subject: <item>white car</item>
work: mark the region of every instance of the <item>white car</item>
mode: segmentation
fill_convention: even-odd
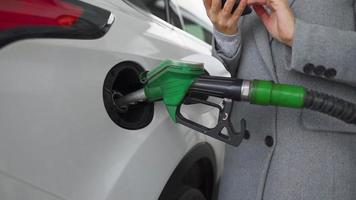
[[[211,49],[209,45],[161,19],[168,16],[172,18],[169,22],[175,25],[182,17],[176,9],[173,13],[171,7],[166,5],[167,0],[134,1],[106,0],[88,0],[84,3],[76,0],[10,0],[0,4],[0,186],[0,200],[126,200],[213,199],[222,169],[224,150],[224,144],[171,121],[163,103],[141,103],[129,108],[129,112],[122,112],[112,104],[112,91],[126,94],[142,87],[138,80],[138,75],[143,71],[152,69],[165,59],[191,59],[193,54],[210,55]],[[207,110],[197,106],[196,110],[186,114],[192,118],[206,117],[208,122],[214,119]],[[206,69],[210,74],[219,75],[226,72],[220,64]]]

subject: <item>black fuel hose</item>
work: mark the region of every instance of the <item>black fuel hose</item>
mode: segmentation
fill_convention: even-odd
[[[341,120],[347,123],[356,125],[356,104],[347,101],[330,95],[311,90],[308,90],[304,100],[304,106],[305,108],[325,114]]]

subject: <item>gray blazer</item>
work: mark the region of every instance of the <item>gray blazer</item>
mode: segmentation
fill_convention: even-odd
[[[246,103],[236,103],[233,118],[237,123],[242,118],[246,118],[248,128],[250,132],[250,138],[246,140],[237,148],[228,146],[225,159],[225,171],[221,181],[220,200],[253,200],[257,199],[276,200],[356,200],[356,127],[324,115],[310,111],[250,105]],[[245,17],[240,21],[239,48],[237,53],[232,57],[226,57],[213,40],[213,55],[222,61],[230,72],[235,76],[246,79],[261,79],[290,84],[297,84],[326,93],[341,97],[352,102],[356,102],[356,37],[355,0],[288,0],[297,18],[295,40],[292,49],[276,41],[270,43],[268,34],[255,13]],[[238,130],[240,124],[234,124]]]

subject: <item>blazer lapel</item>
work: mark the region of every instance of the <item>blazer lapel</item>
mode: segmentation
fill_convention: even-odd
[[[258,22],[254,28],[254,36],[256,43],[257,47],[268,70],[274,81],[278,81],[277,78],[274,67],[275,68],[272,56],[271,48],[270,44],[269,35],[267,31],[261,21],[258,18]],[[296,0],[289,0],[289,5],[292,6],[295,1]],[[255,17],[259,18],[258,17],[257,14],[254,13]]]
[[[292,6],[295,1],[296,0],[287,0],[289,1],[289,5]]]
[[[268,32],[266,30],[263,24],[259,21],[258,22],[254,28],[254,37],[256,42],[257,48],[258,49],[263,60],[274,81],[277,81],[277,79],[274,68],[274,64],[272,58],[271,49],[270,45]]]

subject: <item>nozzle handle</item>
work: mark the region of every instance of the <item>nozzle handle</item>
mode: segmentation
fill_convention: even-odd
[[[236,101],[241,101],[241,97],[242,91],[243,80],[239,79],[222,77],[210,76],[202,76],[198,78],[194,81],[194,82],[189,89],[190,94],[191,93],[200,94],[222,98],[230,99]]]
[[[238,146],[242,141],[244,137],[245,133],[247,133],[246,126],[246,122],[243,118],[241,121],[241,128],[240,132],[236,132],[232,124],[231,119],[231,113],[233,109],[233,102],[230,100],[223,100],[223,107],[205,100],[193,98],[190,98],[189,101],[192,102],[203,104],[214,107],[219,109],[219,114],[217,126],[213,128],[209,128],[185,118],[180,111],[180,107],[178,108],[177,113],[176,122],[192,129],[219,140],[223,142],[234,146]],[[225,128],[226,132],[223,132]]]

